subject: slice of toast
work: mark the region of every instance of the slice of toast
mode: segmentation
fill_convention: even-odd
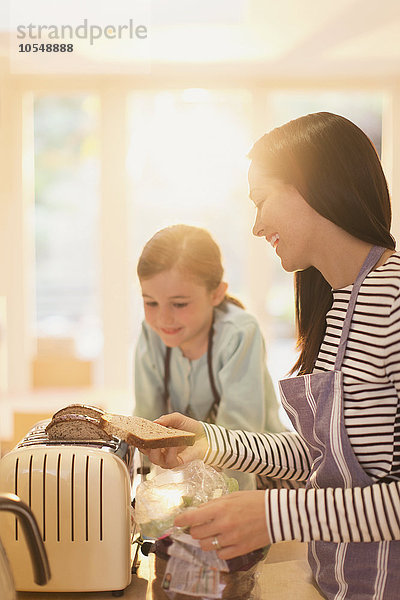
[[[99,424],[99,420],[79,413],[76,414],[66,413],[54,417],[46,427],[46,432],[50,440],[78,441],[93,440],[110,440],[111,436],[102,429]]]
[[[100,416],[104,414],[103,410],[97,407],[89,405],[80,404],[76,403],[77,404],[71,404],[58,410],[53,416],[53,419],[65,415],[74,414],[78,414],[82,415],[98,420],[100,419]]]
[[[160,448],[174,446],[190,446],[194,444],[196,434],[172,428],[168,428],[161,425],[140,417],[126,416],[106,413],[100,417],[100,426],[107,433],[122,439],[132,446],[145,449]]]

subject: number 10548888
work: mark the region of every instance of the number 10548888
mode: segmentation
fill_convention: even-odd
[[[72,43],[67,44],[63,43],[60,44],[56,43],[40,43],[42,44],[34,43],[25,43],[18,45],[18,52],[30,52],[34,53],[39,52],[73,52],[74,47]]]

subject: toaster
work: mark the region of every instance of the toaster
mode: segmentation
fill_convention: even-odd
[[[113,591],[116,595],[130,584],[132,569],[132,544],[135,533],[131,510],[132,495],[136,484],[134,475],[139,453],[123,441],[113,438],[110,442],[101,440],[80,442],[51,441],[45,431],[48,420],[39,423],[27,434],[17,446],[0,460],[0,492],[11,492],[16,494],[29,505],[37,520],[50,563],[51,579],[43,588],[35,584],[28,554],[22,531],[16,518],[9,514],[0,513],[1,538],[14,574],[15,586],[18,591],[65,592]]]

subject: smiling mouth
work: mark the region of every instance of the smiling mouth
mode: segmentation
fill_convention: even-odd
[[[271,245],[274,249],[275,249],[279,241],[279,234],[277,233],[275,234],[269,238],[267,238],[267,240]]]
[[[167,328],[160,328],[163,333],[167,335],[173,335],[181,331],[182,328],[177,328],[173,329]]]

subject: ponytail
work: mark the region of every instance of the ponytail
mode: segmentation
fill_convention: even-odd
[[[294,276],[295,292],[295,307],[297,334],[297,341],[296,348],[300,353],[297,361],[289,373],[294,374],[302,375],[313,371],[315,361],[325,333],[326,323],[326,314],[332,305],[333,298],[331,287],[316,268],[311,267],[303,271],[296,272]]]
[[[234,305],[244,310],[246,308],[245,307],[242,302],[238,299],[228,294],[226,294],[223,300],[219,306],[219,308],[225,309],[227,303],[233,304]]]

